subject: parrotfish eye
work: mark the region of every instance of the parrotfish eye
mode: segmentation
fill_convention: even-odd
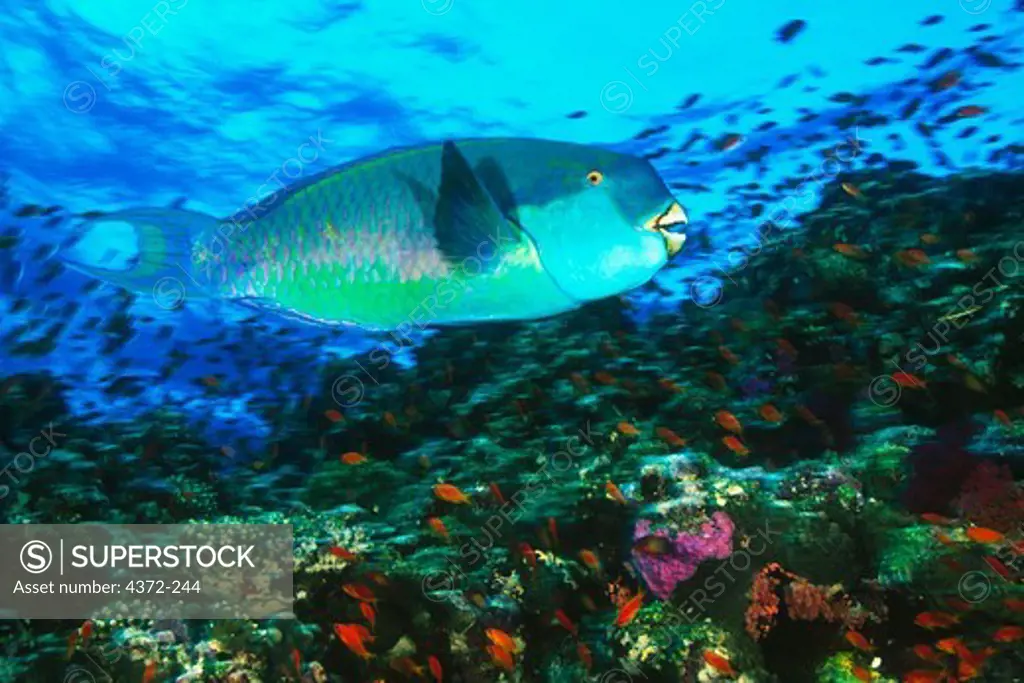
[[[602,183],[604,179],[604,175],[600,171],[592,170],[587,174],[587,180],[592,186],[596,186]]]

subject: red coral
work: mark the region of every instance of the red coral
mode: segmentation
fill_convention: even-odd
[[[790,618],[798,620],[812,621],[822,617],[828,621],[834,620],[830,604],[822,588],[801,579],[793,581],[786,587],[786,601],[787,613]]]
[[[775,618],[779,611],[780,600],[777,593],[777,589],[781,584],[781,578],[771,575],[775,573],[786,574],[779,564],[771,563],[764,566],[755,577],[751,589],[751,600],[745,615],[747,632],[756,640],[767,634],[774,624]]]
[[[746,612],[746,630],[757,641],[770,631],[780,610],[780,599],[777,591],[784,581],[789,581],[784,587],[786,614],[792,620],[811,621],[822,619],[829,622],[844,624],[848,628],[859,628],[866,621],[867,613],[859,608],[855,608],[850,598],[842,592],[839,586],[830,587],[813,584],[802,577],[786,570],[776,563],[771,563],[762,568],[755,578],[751,590],[751,601]]]
[[[1008,465],[1000,466],[991,461],[983,461],[976,466],[963,484],[957,505],[962,515],[975,524],[1008,533],[1024,522],[1024,492],[1014,479]]]

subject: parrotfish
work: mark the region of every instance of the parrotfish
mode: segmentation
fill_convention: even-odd
[[[575,309],[588,302],[624,293],[648,282],[684,246],[687,215],[648,160],[581,144],[533,139],[500,138],[460,140],[393,150],[338,166],[300,181],[223,220],[179,207],[130,209],[92,217],[92,223],[130,223],[137,236],[140,251],[132,267],[120,271],[73,262],[78,270],[133,291],[187,299],[222,299],[320,324],[348,324],[381,331],[410,326],[469,324],[484,321],[540,319]]]

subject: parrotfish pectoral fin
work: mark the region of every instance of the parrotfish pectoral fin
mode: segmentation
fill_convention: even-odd
[[[480,180],[487,191],[494,200],[503,215],[518,224],[519,220],[515,199],[504,171],[493,158],[488,157],[478,162],[474,170],[476,175]]]
[[[435,233],[439,248],[452,264],[459,264],[470,258],[479,258],[484,264],[484,270],[489,270],[498,265],[499,260],[485,256],[495,254],[500,242],[509,238],[522,239],[521,229],[502,213],[495,201],[475,174],[466,159],[453,142],[445,141],[442,151],[442,169],[440,185],[434,219]]]
[[[216,258],[209,250],[196,250],[196,238],[202,234],[212,234],[221,221],[213,217],[188,210],[165,208],[139,208],[104,214],[87,219],[86,229],[104,223],[128,223],[133,229],[138,239],[138,255],[133,266],[127,269],[108,269],[65,259],[68,266],[86,274],[138,293],[153,291],[164,284],[191,297],[202,297],[206,294],[201,283],[212,264],[206,260]]]

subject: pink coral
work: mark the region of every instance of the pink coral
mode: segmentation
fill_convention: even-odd
[[[659,599],[667,600],[678,583],[691,577],[701,563],[708,559],[726,559],[732,551],[733,522],[725,512],[717,511],[694,533],[679,533],[673,536],[668,530],[651,531],[652,523],[648,520],[639,520],[634,530],[634,541],[652,535],[670,540],[670,552],[662,555],[651,555],[633,550],[634,562],[651,592]]]

